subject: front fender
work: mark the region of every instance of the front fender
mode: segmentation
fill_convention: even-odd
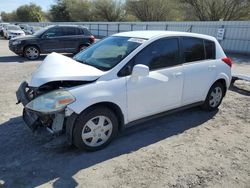
[[[116,104],[121,110],[124,116],[124,121],[126,122],[127,117],[126,104],[126,82],[125,78],[119,78],[121,79],[117,79],[106,81],[99,81],[89,84],[72,88],[69,90],[76,99],[76,101],[68,106],[71,109],[77,114],[80,114],[82,111],[95,104],[103,102],[108,102]]]

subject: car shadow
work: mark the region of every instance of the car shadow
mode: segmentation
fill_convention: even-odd
[[[35,187],[53,181],[53,187],[57,188],[68,187],[75,187],[79,184],[74,180],[73,176],[80,171],[102,162],[106,161],[124,154],[126,154],[137,151],[141,148],[146,147],[170,137],[172,137],[182,133],[189,129],[197,127],[210,119],[218,112],[205,112],[200,110],[200,108],[193,108],[179,112],[143,123],[137,125],[124,130],[109,146],[102,150],[94,152],[86,152],[80,151],[74,147],[66,146],[55,149],[48,149],[43,146],[50,141],[48,138],[34,134],[32,134],[24,124],[21,117],[15,117],[0,125],[0,151],[1,149],[0,156],[0,179],[4,181],[7,187]],[[171,148],[176,146],[167,146]]]
[[[27,61],[30,61],[30,60],[26,59],[25,57],[21,57],[17,55],[12,55],[14,56],[4,56],[0,57],[0,63],[12,63],[14,62],[23,63]],[[34,60],[31,61],[33,61],[41,61],[47,56],[45,55],[41,55],[38,59]]]
[[[0,63],[10,63],[17,62],[19,63],[30,62],[43,61],[47,55],[47,54],[45,55],[41,55],[38,59],[34,60],[28,60],[27,58],[16,55],[10,56],[4,56],[0,57]],[[69,57],[73,57],[73,55],[71,54],[62,54]]]
[[[238,93],[242,95],[249,96],[250,96],[250,91],[245,89],[241,88],[240,87],[233,84],[231,84],[229,88],[230,90]]]

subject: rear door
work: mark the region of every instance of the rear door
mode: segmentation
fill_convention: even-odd
[[[206,40],[198,38],[188,37],[183,37],[182,42],[184,62],[183,69],[184,75],[184,79],[183,96],[182,105],[185,105],[205,100],[208,91],[211,85],[214,81],[216,74],[215,46],[213,41]]]
[[[63,27],[63,35],[60,40],[60,46],[64,53],[65,52],[72,53],[78,51],[79,47],[79,35],[78,28],[74,27]]]
[[[60,39],[63,34],[62,29],[59,27],[54,27],[50,29],[48,29],[48,31],[44,33],[39,42],[40,48],[42,52],[47,52],[45,53],[54,52],[61,52]]]

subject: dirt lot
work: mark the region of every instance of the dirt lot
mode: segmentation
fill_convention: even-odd
[[[32,72],[41,61],[29,62],[16,56],[7,49],[7,41],[0,39],[0,115],[0,186],[17,188],[28,187],[66,187],[136,187],[175,187],[179,188],[194,187],[250,187],[250,83],[238,80],[235,87],[231,87],[218,111],[209,113],[196,108],[191,109],[148,122],[129,129],[123,132],[113,143],[103,150],[90,153],[78,151],[76,148],[50,144],[54,141],[34,134],[25,126],[21,117],[21,105],[16,106],[15,92],[20,82],[30,77]],[[235,63],[233,71],[250,74],[250,57],[234,56]]]

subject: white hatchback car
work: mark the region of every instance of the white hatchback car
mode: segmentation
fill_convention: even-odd
[[[200,104],[205,110],[214,110],[219,106],[230,84],[232,60],[227,58],[220,45],[214,37],[192,33],[160,31],[133,31],[115,34],[100,41],[76,55],[73,59],[54,53],[48,55],[44,61],[33,74],[31,81],[22,83],[17,92],[17,98],[25,107],[23,113],[24,122],[35,131],[39,127],[45,127],[52,133],[57,134],[62,133],[66,134],[69,142],[74,144],[79,148],[87,150],[95,150],[103,148],[113,139],[122,128],[140,121],[140,120],[152,118],[156,115],[163,115],[167,112],[174,109],[181,109]]]
[[[6,25],[5,29],[3,30],[3,34],[6,39],[9,39],[20,36],[25,36],[25,34],[23,30],[18,26],[17,25],[13,25],[9,24],[10,25]]]

